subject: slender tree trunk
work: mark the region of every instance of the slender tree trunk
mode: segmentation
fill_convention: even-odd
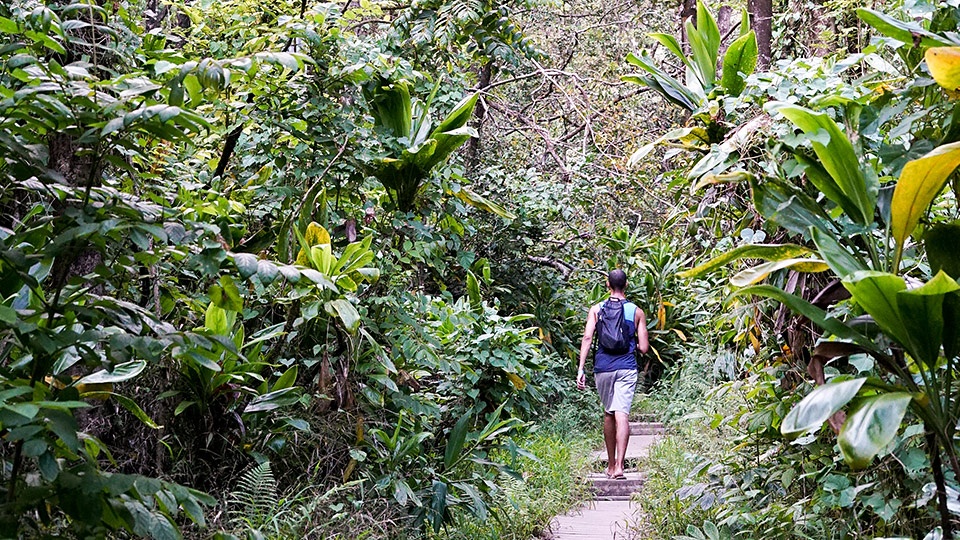
[[[937,490],[938,505],[943,533],[943,537],[949,539],[953,539],[953,526],[948,506],[945,477],[944,479],[941,454],[934,432],[928,431],[926,436],[928,448],[931,459],[932,470]]]
[[[755,31],[756,35],[759,55],[757,69],[764,70],[769,68],[771,60],[772,22],[773,11],[772,0],[748,0],[748,11],[750,15],[751,23],[751,28]]]
[[[689,19],[696,25],[696,14],[697,4],[696,0],[682,0],[679,15],[679,22],[682,45],[685,51],[689,53],[689,43],[685,27],[685,22]]]
[[[812,57],[822,57],[832,53],[835,51],[834,43],[836,22],[835,18],[826,14],[827,8],[821,4],[814,4],[813,8],[809,12],[809,18],[808,33],[805,44],[807,49],[807,54]]]
[[[474,112],[474,118],[473,123],[477,132],[477,137],[472,138],[467,142],[466,153],[466,159],[467,171],[471,172],[475,171],[479,164],[479,156],[481,148],[481,132],[487,109],[485,102],[482,98],[478,102]],[[477,88],[478,91],[482,91],[488,87],[492,79],[493,61],[488,61],[480,70]]]

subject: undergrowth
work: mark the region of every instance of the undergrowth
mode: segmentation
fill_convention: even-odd
[[[600,409],[591,405],[588,394],[576,393],[562,404],[526,438],[518,444],[536,458],[520,457],[514,468],[523,480],[509,477],[502,479],[503,488],[491,505],[488,518],[482,521],[472,516],[461,517],[434,537],[454,540],[529,540],[540,536],[554,516],[565,512],[588,497],[587,486],[583,479],[590,464],[589,452],[600,443],[599,416],[592,414]]]

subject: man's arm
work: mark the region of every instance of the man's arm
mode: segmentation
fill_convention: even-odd
[[[589,311],[583,336],[581,342],[577,380],[576,378],[578,388],[582,389],[585,388],[586,379],[584,370],[585,362],[591,347],[596,325],[597,306],[593,306]]]
[[[635,323],[637,338],[637,348],[641,354],[647,353],[649,349],[649,342],[647,328],[647,324],[644,312],[638,307],[635,314]]]

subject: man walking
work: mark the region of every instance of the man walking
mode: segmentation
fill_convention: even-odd
[[[624,479],[624,457],[629,437],[629,417],[638,377],[638,371],[635,352],[647,353],[649,345],[644,312],[625,298],[627,279],[625,272],[619,269],[614,269],[608,273],[607,282],[610,298],[603,302],[590,308],[580,350],[577,385],[580,390],[586,388],[585,363],[596,333],[598,340],[594,364],[595,381],[604,411],[603,434],[608,457],[607,476],[616,479]]]

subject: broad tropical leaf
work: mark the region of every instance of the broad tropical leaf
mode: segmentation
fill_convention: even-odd
[[[741,94],[746,85],[744,77],[754,73],[759,55],[755,34],[752,30],[730,44],[724,55],[722,70],[721,85],[725,88],[728,95],[737,96]]]
[[[843,285],[851,294],[855,302],[861,306],[887,335],[903,345],[908,345],[910,341],[906,329],[903,325],[897,297],[897,293],[906,289],[906,283],[902,277],[892,274],[874,271],[866,271],[857,273],[843,281]]]
[[[876,29],[882,34],[900,41],[906,44],[913,45],[919,38],[921,46],[928,47],[947,46],[957,44],[929,31],[916,22],[905,22],[871,9],[861,8],[856,10],[858,17],[865,22]]]
[[[902,317],[902,324],[910,341],[909,348],[912,354],[928,366],[934,366],[939,358],[944,335],[944,302],[947,295],[955,294],[960,288],[956,281],[941,271],[931,280],[919,288],[901,291],[897,295],[898,307]]]
[[[792,269],[798,272],[811,273],[817,273],[826,271],[831,268],[823,261],[818,259],[800,258],[792,258],[783,260],[767,262],[742,271],[731,278],[730,283],[737,287],[745,287],[759,282],[763,280],[772,273],[785,269]]]
[[[781,425],[781,433],[788,439],[794,439],[809,431],[820,427],[823,423],[855,397],[867,378],[859,378],[840,382],[831,382],[818,387],[805,397],[788,412]]]
[[[904,166],[894,191],[891,211],[892,217],[891,230],[896,243],[895,265],[898,266],[905,241],[915,228],[921,217],[926,213],[929,206],[940,192],[953,172],[960,164],[960,141],[938,147],[921,158],[909,162]]]
[[[730,250],[706,262],[691,269],[678,273],[678,277],[685,278],[692,278],[701,276],[713,271],[735,260],[744,259],[762,259],[768,261],[777,261],[795,258],[810,253],[810,249],[803,246],[792,244],[748,244]]]
[[[754,295],[762,296],[780,301],[793,311],[808,318],[815,324],[830,334],[842,339],[851,341],[870,351],[877,351],[873,340],[833,317],[828,317],[826,312],[800,297],[786,292],[776,287],[768,285],[755,285],[734,291],[731,297]]]
[[[821,229],[810,227],[810,233],[821,257],[824,259],[834,273],[841,278],[845,278],[859,271],[864,271],[869,269],[864,262],[854,255],[841,245],[834,236],[825,232]]]
[[[813,111],[796,105],[780,102],[772,102],[767,107],[768,111],[781,113],[804,132],[809,138],[815,152],[824,168],[836,184],[838,190],[856,206],[848,213],[853,220],[861,224],[871,223],[873,220],[878,188],[877,184],[861,171],[858,158],[849,139],[826,113]],[[829,192],[823,191],[829,196]]]
[[[863,404],[847,417],[838,438],[840,449],[845,460],[853,469],[861,469],[869,465],[875,456],[892,441],[900,427],[901,422],[912,399],[911,393],[895,392],[868,397]]]
[[[927,50],[925,54],[925,58],[930,72],[936,82],[948,91],[951,95],[955,97],[957,92],[960,91],[960,47],[934,47]]]

